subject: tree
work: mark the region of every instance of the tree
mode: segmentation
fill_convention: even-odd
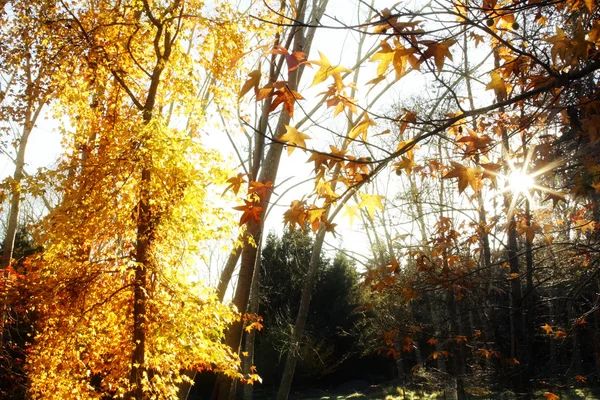
[[[191,281],[190,268],[209,240],[230,235],[229,217],[211,198],[209,187],[224,184],[227,175],[217,154],[204,149],[200,142],[201,126],[207,104],[198,104],[198,92],[206,80],[210,91],[205,100],[215,98],[223,106],[236,85],[234,70],[225,68],[245,51],[245,33],[238,24],[241,17],[224,3],[207,12],[201,2],[143,2],[81,5],[76,2],[55,3],[40,1],[21,5],[54,10],[51,17],[42,14],[39,21],[60,34],[60,40],[76,47],[65,71],[55,71],[47,78],[64,83],[65,88],[56,99],[57,114],[69,122],[65,131],[70,146],[57,170],[48,173],[57,178],[62,200],[36,228],[36,240],[45,250],[32,260],[25,287],[32,295],[29,306],[38,312],[35,339],[27,360],[32,398],[82,396],[92,398],[119,395],[134,399],[175,397],[185,369],[215,369],[239,378],[238,357],[220,342],[226,326],[237,319],[237,314],[227,306],[221,305],[210,291]],[[188,117],[184,127],[177,127],[184,116]]]

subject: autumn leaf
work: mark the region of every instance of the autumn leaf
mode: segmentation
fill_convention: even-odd
[[[276,90],[273,94],[275,98],[272,103],[269,111],[275,110],[279,104],[283,104],[283,106],[287,113],[292,117],[293,117],[295,101],[300,100],[304,100],[304,98],[297,92],[293,90],[286,86],[285,86],[280,89]]]
[[[377,209],[383,210],[383,205],[381,201],[386,197],[381,195],[362,194],[361,192],[360,196],[362,199],[361,203],[358,206],[359,209],[366,208],[368,213],[371,218]]]
[[[263,326],[259,321],[255,321],[251,323],[244,328],[246,332],[250,333],[253,329],[256,329],[257,331],[261,331],[263,327]]]
[[[345,209],[343,216],[348,216],[349,218],[349,222],[351,228],[352,224],[353,226],[354,218],[359,216],[358,206],[350,206],[346,205],[344,211]]]
[[[554,338],[557,339],[565,339],[563,338],[567,337],[567,333],[561,330],[554,332]]]
[[[242,184],[246,182],[245,177],[246,175],[242,173],[238,173],[238,175],[234,177],[229,178],[227,181],[229,184],[222,194],[224,194],[230,189],[237,195],[240,189]]]
[[[410,157],[402,156],[401,161],[400,161],[391,165],[396,170],[396,173],[399,175],[403,169],[405,171],[407,175],[410,175],[413,169],[413,168],[418,165],[413,161],[412,157]]]
[[[437,342],[438,341],[434,338],[430,338],[427,342],[429,345],[434,346]]]
[[[576,376],[575,377],[576,381],[581,383],[585,383],[587,382],[587,378],[583,376],[579,375],[578,375]]]
[[[443,179],[458,178],[458,185],[459,193],[462,193],[466,188],[469,184],[474,191],[479,190],[480,182],[482,175],[482,171],[478,169],[474,168],[468,168],[460,164],[455,162],[451,162],[453,169],[444,175]]]
[[[348,135],[349,139],[353,140],[360,135],[363,141],[367,141],[367,131],[369,127],[376,125],[376,122],[372,120],[367,112],[365,112],[361,121],[356,124],[351,130]]]
[[[560,397],[555,394],[550,392],[546,392],[542,395],[547,399],[545,400],[558,400],[559,398]]]
[[[330,62],[326,56],[321,52],[319,52],[320,57],[320,61],[310,61],[310,63],[320,66],[320,69],[316,73],[312,83],[311,87],[316,85],[324,81],[329,77],[333,78],[338,92],[342,91],[344,85],[341,74],[351,72],[351,70],[347,68],[340,66],[332,66]]]
[[[243,97],[249,91],[254,88],[255,95],[258,94],[258,90],[260,82],[261,74],[260,70],[254,70],[248,74],[249,78],[244,84],[240,90],[238,97],[239,98]]]
[[[310,138],[310,136],[300,132],[295,128],[289,125],[285,125],[286,129],[286,133],[280,137],[280,140],[287,143],[287,149],[288,155],[291,155],[297,146],[303,149],[307,148],[305,140]]]
[[[456,142],[465,144],[465,152],[466,156],[470,156],[478,153],[485,154],[489,148],[493,141],[488,135],[478,136],[476,132],[470,129],[467,129],[468,135],[463,136],[457,139]]]
[[[306,210],[306,205],[304,201],[294,200],[291,204],[290,208],[284,212],[284,223],[289,225],[290,230],[293,231],[296,225],[301,229],[303,228],[307,217]]]
[[[596,222],[595,222],[591,220],[583,219],[579,219],[575,221],[575,225],[577,229],[579,229],[584,235],[587,231],[591,232],[594,232],[596,228]]]
[[[392,48],[390,44],[386,41],[382,41],[380,45],[380,50],[373,55],[370,61],[379,63],[377,70],[377,76],[384,76],[391,64],[395,72],[395,78],[399,79],[405,72],[409,63],[413,68],[418,69],[419,65],[418,59],[415,57],[416,50],[411,48],[408,49],[403,47],[399,41],[395,38],[394,42],[395,48]]]
[[[250,201],[244,200],[245,205],[241,206],[233,207],[235,210],[244,211],[240,219],[239,224],[241,226],[243,225],[251,219],[255,221],[258,224],[260,224],[260,220],[262,212],[263,212],[263,208]]]
[[[442,71],[444,63],[446,58],[452,61],[453,57],[450,51],[450,47],[456,43],[456,40],[450,39],[442,42],[432,41],[423,41],[422,43],[426,45],[427,49],[424,51],[420,61],[423,61],[429,58],[433,57],[438,73]]]
[[[281,46],[277,45],[267,53],[283,55],[285,58],[288,67],[288,71],[291,72],[297,69],[301,63],[306,62],[305,53],[300,51],[296,51],[290,54],[287,49]]]
[[[546,196],[543,200],[543,202],[545,202],[549,200],[552,200],[553,208],[557,208],[556,207],[560,201],[566,203],[566,194],[561,192],[552,191],[548,191],[547,195]]]
[[[486,86],[485,90],[493,90],[497,98],[501,101],[506,99],[507,93],[507,86],[505,80],[496,72],[492,71],[490,74],[491,80]]]
[[[547,334],[551,334],[553,331],[552,327],[550,326],[546,323],[545,325],[541,326],[541,327],[545,332]]]
[[[253,195],[257,197],[257,201],[266,198],[267,194],[273,190],[273,183],[269,181],[267,182],[263,182],[251,181],[249,185],[249,195]]]

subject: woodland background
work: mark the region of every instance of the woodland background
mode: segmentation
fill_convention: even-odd
[[[0,287],[0,393],[3,398],[159,399],[276,397],[280,400],[319,389],[346,395],[355,390],[383,395],[455,398],[596,398],[600,376],[600,208],[600,10],[594,0],[476,0],[393,2],[305,0],[258,1],[140,0],[7,0],[0,2],[0,146],[11,171],[2,183],[3,240]],[[47,166],[33,167],[49,131],[61,138],[61,154]]]

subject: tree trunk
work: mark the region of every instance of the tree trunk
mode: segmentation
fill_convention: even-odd
[[[257,248],[246,243],[242,251],[237,286],[233,299],[233,303],[240,312],[246,312],[248,305],[255,263],[258,253]],[[297,13],[291,35],[293,39],[293,51],[302,51],[308,54],[314,30],[310,30],[309,34],[305,36],[306,28],[304,21],[306,9],[306,1],[302,0],[297,5]],[[277,174],[283,148],[282,144],[274,141],[271,144],[261,167],[258,182],[275,184]],[[226,344],[231,347],[234,352],[239,352],[242,335],[242,322],[236,322],[231,326],[226,335]],[[217,379],[213,392],[212,399],[227,400],[231,389],[231,379],[221,374]],[[264,212],[260,224],[253,221],[248,222],[246,232],[247,237],[253,239],[255,243],[259,243],[262,232],[262,224],[264,224]],[[302,65],[288,74],[288,89],[297,90],[299,81],[305,66]],[[275,130],[275,137],[279,139],[286,131],[285,125],[290,125],[290,115],[286,112],[282,112]],[[260,206],[266,211],[272,194],[268,192],[260,200]],[[318,22],[320,15],[313,15],[312,22]],[[260,124],[268,125],[263,117]],[[258,170],[258,166],[253,166],[253,173]],[[276,72],[272,79],[278,78]],[[322,5],[328,2],[324,0]]]
[[[258,245],[258,250],[251,291],[251,294],[249,308],[249,313],[256,315],[259,313],[260,285],[260,273],[262,261],[261,255],[262,245],[262,241]],[[243,373],[247,374],[251,373],[251,369],[254,364],[255,346],[256,330],[252,329],[245,337],[245,351],[248,355],[242,358],[242,369]],[[252,400],[254,387],[251,383],[244,386],[243,393],[243,400]],[[234,394],[237,391],[233,390]]]
[[[2,252],[2,258],[0,262],[0,271],[11,265],[14,248],[14,244],[18,225],[18,220],[20,212],[21,198],[21,183],[24,176],[25,156],[26,149],[30,135],[41,112],[45,104],[45,100],[40,100],[35,109],[34,108],[36,100],[28,96],[27,100],[28,104],[25,112],[22,132],[17,151],[17,155],[15,161],[15,168],[13,176],[10,205],[7,227]],[[30,89],[25,92],[32,93],[35,91],[31,87],[35,84],[31,80],[31,65],[27,63],[26,68],[26,72],[28,79],[28,86]]]
[[[316,276],[320,263],[322,246],[326,233],[326,229],[323,225],[319,230],[315,239],[313,246],[310,263],[304,287],[302,293],[300,305],[286,360],[283,374],[277,396],[277,400],[287,400],[291,386],[300,349],[302,337],[304,333],[305,324],[307,319],[310,305],[310,300]]]

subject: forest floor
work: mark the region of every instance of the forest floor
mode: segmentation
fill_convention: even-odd
[[[434,391],[423,390],[392,385],[392,386],[377,385],[371,387],[364,391],[351,393],[337,394],[334,392],[325,392],[317,393],[313,392],[297,393],[290,397],[296,400],[422,400],[429,400],[440,399],[449,400],[456,399],[456,394],[449,391],[440,390]],[[566,400],[578,400],[582,399],[589,400],[600,399],[600,392],[587,388],[579,388],[575,389],[547,391],[543,390],[536,391],[532,399],[549,400],[547,399]],[[481,400],[485,399],[496,400],[509,400],[522,398],[509,391],[501,392],[493,392],[487,391],[481,388],[470,388],[466,390],[468,399],[473,400]],[[553,397],[547,393],[551,393],[559,397]]]

